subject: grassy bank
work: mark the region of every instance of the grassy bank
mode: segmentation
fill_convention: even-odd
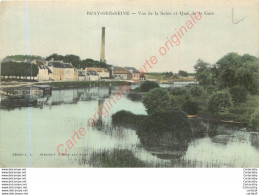
[[[90,162],[91,166],[96,167],[145,167],[147,166],[145,162],[142,161],[135,157],[133,153],[129,150],[125,149],[115,149],[112,151],[104,151],[100,153],[94,153],[90,158]]]
[[[150,81],[140,84],[142,85],[134,90],[134,95],[139,93],[143,96],[142,100],[146,109],[151,108],[154,110],[159,111],[156,109],[173,110],[176,108],[183,111],[188,115],[197,115],[205,119],[246,127],[250,127],[248,131],[259,131],[259,94],[250,92],[238,86],[232,88],[220,89],[216,86],[205,87],[199,84],[195,85],[190,85],[186,87],[182,88],[163,89],[159,90],[159,86],[155,83]]]
[[[212,90],[205,90],[203,94],[202,94],[198,97],[193,96],[189,92],[189,100],[198,106],[197,115],[200,117],[207,119],[221,122],[245,127],[249,127],[248,130],[251,131],[258,131],[258,124],[251,125],[251,118],[253,114],[259,107],[259,94],[254,94],[247,92],[246,99],[245,101],[237,103],[233,102],[234,103],[225,111],[227,112],[221,112],[223,111],[218,112],[209,110],[210,103],[210,99],[213,93],[215,93],[219,90],[210,91]],[[254,123],[258,123],[258,118],[253,120],[256,122]],[[233,101],[233,97],[231,97],[232,101]],[[259,117],[256,114],[255,117]]]
[[[206,118],[211,118],[215,120],[232,121],[234,122],[232,123],[247,125],[249,124],[249,120],[251,116],[251,115],[255,110],[255,109],[259,107],[259,94],[255,95],[251,94],[247,95],[247,99],[246,101],[239,104],[236,104],[229,109],[229,113],[222,115],[217,114],[213,113],[208,110],[208,103],[210,95],[206,93],[206,95],[199,97],[192,97],[192,101],[196,102],[199,106],[199,110],[198,115],[202,116]]]
[[[163,82],[192,82],[196,80],[192,77],[181,77],[167,76],[161,73],[146,73],[145,75],[146,79],[157,80]]]
[[[115,86],[122,85],[129,82],[125,81],[68,81],[66,82],[52,82],[51,85],[53,88],[54,89],[58,89],[75,88],[93,87],[95,86]]]

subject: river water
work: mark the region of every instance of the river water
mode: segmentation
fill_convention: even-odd
[[[235,128],[223,126],[216,126],[226,133],[215,136],[203,136],[199,138],[192,139],[185,148],[164,148],[154,142],[152,147],[145,145],[138,135],[136,130],[124,127],[113,127],[111,120],[111,115],[121,110],[126,110],[136,114],[147,114],[141,101],[134,101],[125,95],[113,105],[106,117],[99,118],[98,124],[93,127],[89,127],[87,119],[92,118],[98,108],[119,90],[118,87],[90,87],[92,88],[76,89],[53,90],[52,95],[38,99],[37,105],[32,107],[1,108],[0,113],[0,147],[1,157],[0,162],[2,167],[85,167],[94,166],[91,161],[93,154],[97,154],[104,151],[125,150],[129,150],[138,159],[144,162],[150,167],[257,167],[259,164],[259,137],[257,133],[246,132],[244,128]],[[74,131],[78,131],[83,126],[86,130],[86,134],[77,139],[72,149],[68,149],[65,156],[59,156],[57,152],[57,146],[63,143],[62,151],[66,150],[66,142],[74,136]],[[210,128],[210,125],[204,122],[205,127]],[[168,87],[180,86],[179,83]]]

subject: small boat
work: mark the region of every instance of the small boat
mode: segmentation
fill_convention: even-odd
[[[198,115],[187,115],[188,118],[193,118],[197,116]]]
[[[245,122],[241,122],[230,120],[226,121],[228,120],[222,120],[222,122],[227,123],[240,124],[245,124]]]
[[[161,80],[160,83],[164,84],[168,84],[170,82],[167,80]]]

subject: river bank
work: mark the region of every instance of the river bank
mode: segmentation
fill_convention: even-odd
[[[18,163],[25,167],[29,167],[28,153],[29,143],[26,141],[28,138],[28,129],[32,128],[32,146],[34,149],[32,152],[32,167],[102,167],[122,166],[125,167],[185,167],[249,167],[258,166],[259,147],[258,134],[245,131],[242,127],[233,127],[229,124],[223,125],[201,119],[199,119],[199,115],[194,119],[188,119],[191,123],[192,130],[198,133],[191,139],[184,139],[187,137],[186,132],[183,137],[180,132],[174,136],[176,134],[166,131],[159,132],[151,131],[143,131],[128,127],[119,127],[113,124],[111,116],[119,111],[125,110],[131,112],[135,115],[146,115],[145,107],[141,101],[134,101],[127,97],[121,98],[120,102],[116,103],[109,112],[109,116],[99,118],[98,123],[93,127],[88,127],[88,119],[92,117],[95,112],[97,107],[102,107],[118,89],[118,87],[103,86],[105,87],[92,87],[73,89],[54,89],[50,95],[39,99],[36,105],[29,107],[0,108],[1,120],[6,122],[0,124],[0,128],[7,130],[1,132],[1,148],[3,152],[2,163],[11,167],[15,167]],[[67,156],[49,156],[47,157],[40,154],[57,154],[57,144],[62,143],[73,135],[75,130],[81,127],[87,127],[85,136],[78,140],[74,147],[69,151]],[[7,140],[6,137],[10,137],[16,135],[21,140],[25,140],[18,143],[16,139]],[[27,156],[13,156],[13,153],[18,153],[27,154]],[[18,122],[14,123],[11,119],[15,119]],[[156,122],[159,130],[161,126]],[[30,113],[31,118],[28,118],[28,113]],[[128,117],[123,120],[131,120]],[[162,125],[167,125],[162,121]],[[208,136],[206,134],[210,132]]]
[[[247,131],[251,131],[258,132],[255,112],[259,105],[259,94],[247,93],[244,98],[242,95],[229,94],[228,89],[221,95],[222,92],[218,92],[220,90],[214,89],[204,89],[201,85],[197,84],[189,84],[181,87],[174,85],[168,85],[167,87],[163,84],[158,85],[151,82],[147,87],[142,87],[145,85],[142,85],[133,90],[129,95],[132,100],[137,101],[143,101],[145,96],[149,97],[148,100],[149,104],[148,107],[156,109],[157,108],[161,109],[163,106],[165,110],[173,110],[177,108],[185,112],[187,116],[194,117],[200,117],[206,120],[216,121],[216,122],[220,123],[236,125],[246,127]],[[158,89],[159,87],[165,90],[155,93],[155,91],[148,93],[150,92],[143,90],[146,88],[150,90],[154,88]],[[217,94],[219,93],[219,97],[217,97],[216,102],[211,102],[212,100],[213,94]],[[219,105],[219,109],[212,110],[211,107],[215,105]],[[235,101],[238,97],[242,97],[243,99],[241,102]],[[172,102],[165,106],[166,102]],[[231,103],[228,106],[228,101]],[[228,107],[224,107],[225,104]]]
[[[208,101],[212,91],[203,91],[197,96],[193,96],[191,87],[194,87],[193,83],[187,82],[179,83],[182,85],[178,85],[176,81],[174,84],[166,84],[160,83],[159,86],[167,89],[180,108],[180,110],[183,105],[183,101],[190,101],[197,105],[197,113],[187,113],[187,115],[192,115],[203,118],[207,120],[212,120],[220,122],[227,124],[231,124],[246,127],[248,131],[255,131],[249,127],[250,118],[255,109],[259,104],[259,95],[255,94],[248,94],[246,101],[239,104],[237,104],[229,109],[229,113],[220,114],[216,114],[208,110]],[[1,85],[0,94],[5,95],[7,91],[13,90],[24,86],[45,85],[50,85],[53,90],[68,89],[78,88],[101,87],[109,87],[118,86],[122,85],[126,83],[135,85],[130,92],[127,97],[133,101],[142,101],[143,96],[148,92],[143,92],[139,91],[139,87],[133,83],[129,81],[123,80],[102,80],[100,81],[72,81],[32,82],[28,83],[24,82],[2,82]],[[193,111],[192,108],[193,104],[189,104],[186,112],[190,111],[189,110]],[[182,91],[177,90],[179,87],[183,89]],[[174,89],[178,92],[175,95]],[[201,87],[199,84],[194,85]]]
[[[193,77],[176,77],[178,78],[174,77],[166,76],[162,74],[157,73],[155,74],[149,73],[145,75],[147,80],[154,81],[161,83],[166,83],[183,82],[196,82],[195,78]]]
[[[102,80],[100,81],[56,81],[36,82],[1,82],[0,91],[0,95],[4,95],[8,92],[27,86],[33,86],[38,85],[36,86],[44,85],[48,85],[53,89],[65,89],[82,88],[93,87],[112,86],[118,86],[127,83],[131,85],[133,83],[129,81],[111,80]]]
[[[130,84],[130,82],[128,81],[123,81],[111,80],[107,81],[103,80],[105,81],[74,81],[58,82],[54,82],[50,83],[53,89],[60,89],[77,88],[92,87],[109,86],[117,86],[122,85],[126,83]]]

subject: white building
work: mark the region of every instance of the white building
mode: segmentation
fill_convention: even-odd
[[[38,71],[37,80],[40,81],[46,81],[50,80],[50,78],[52,73],[50,69],[47,67],[49,66],[41,65],[39,66],[38,67]]]
[[[125,68],[119,67],[115,67],[115,66],[113,67],[112,76],[115,78],[113,79],[124,80],[130,80],[132,79],[132,75],[130,71]]]
[[[91,68],[89,67],[85,69],[88,71],[93,71],[97,72],[101,79],[102,78],[109,78],[110,77],[110,73],[107,69],[103,68]]]
[[[86,74],[86,80],[89,81],[95,81],[100,80],[100,77],[98,73],[94,71],[87,71]]]

